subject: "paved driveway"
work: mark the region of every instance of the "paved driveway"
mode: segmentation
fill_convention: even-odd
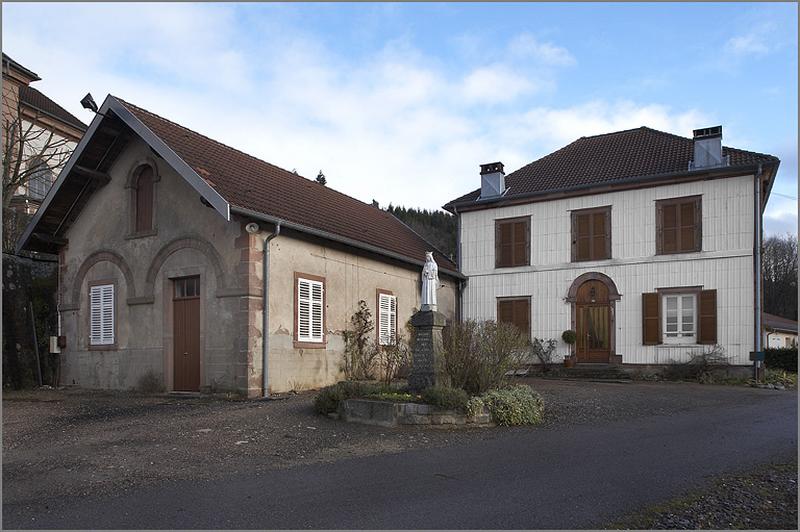
[[[20,463],[18,446],[8,452],[5,434],[4,467],[4,527],[113,528],[571,528],[600,526],[627,512],[666,499],[703,484],[710,475],[747,468],[772,460],[787,460],[797,454],[797,394],[744,388],[670,384],[609,384],[532,381],[551,404],[547,427],[482,431],[411,431],[347,426],[309,414],[307,396],[280,403],[260,403],[242,423],[260,419],[263,431],[269,434],[271,425],[285,431],[287,419],[314,420],[316,428],[304,431],[354,431],[348,442],[405,441],[407,445],[373,448],[356,459],[337,454],[335,443],[328,446],[328,460],[321,460],[299,436],[294,445],[309,454],[276,468],[264,449],[245,460],[209,460],[216,453],[199,454],[186,461],[214,473],[185,479],[180,473],[181,459],[171,463],[175,474],[135,483],[123,491],[114,482],[105,484],[111,495],[59,486],[32,497],[21,476],[26,472],[36,475],[36,462]],[[276,416],[277,405],[293,405],[294,416]],[[252,403],[236,403],[231,407],[220,407],[220,418]],[[192,418],[190,406],[183,415],[171,415],[173,423]],[[38,451],[45,456],[60,452],[57,444]],[[93,451],[118,456],[125,448],[112,452],[100,445]],[[158,462],[160,471],[170,471],[170,462]],[[138,434],[149,437],[147,425],[141,424]],[[225,451],[248,446],[231,442]]]

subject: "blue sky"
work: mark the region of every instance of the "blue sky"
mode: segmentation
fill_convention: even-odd
[[[89,90],[99,103],[109,92],[252,154],[311,178],[322,168],[331,186],[365,201],[434,208],[479,186],[478,164],[501,159],[511,171],[582,136],[645,125],[686,136],[696,127],[723,124],[725,145],[774,154],[783,162],[765,220],[767,233],[797,232],[797,6],[793,4],[305,4],[13,4],[3,4],[3,50],[44,78],[35,85],[87,122],[92,118],[77,102]]]

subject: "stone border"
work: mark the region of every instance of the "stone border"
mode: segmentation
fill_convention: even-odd
[[[388,427],[406,426],[411,425],[417,426],[422,425],[448,428],[453,427],[491,427],[496,425],[491,421],[491,415],[484,409],[483,413],[473,416],[469,416],[453,410],[438,410],[430,405],[415,403],[406,403],[364,399],[348,399],[340,403],[337,415],[339,419],[350,422]]]

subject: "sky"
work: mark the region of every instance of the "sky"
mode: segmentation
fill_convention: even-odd
[[[510,172],[585,135],[646,126],[690,137],[693,129],[722,124],[725,145],[775,155],[782,163],[765,216],[766,234],[797,233],[798,109],[797,6],[789,3],[531,4],[79,4],[5,3],[2,7],[2,50],[43,78],[34,85],[88,124],[93,115],[78,102],[89,91],[99,104],[110,93],[241,150],[312,179],[322,170],[330,186],[364,201],[433,209],[480,186],[479,164],[500,160]]]

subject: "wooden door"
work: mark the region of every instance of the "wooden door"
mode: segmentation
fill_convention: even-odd
[[[576,347],[577,362],[608,363],[610,358],[610,334],[611,317],[608,290],[605,284],[599,281],[586,281],[578,290],[576,301],[576,332],[577,336]]]
[[[173,388],[177,391],[199,391],[201,378],[200,377],[200,287],[199,276],[173,280],[173,363],[174,377]]]

